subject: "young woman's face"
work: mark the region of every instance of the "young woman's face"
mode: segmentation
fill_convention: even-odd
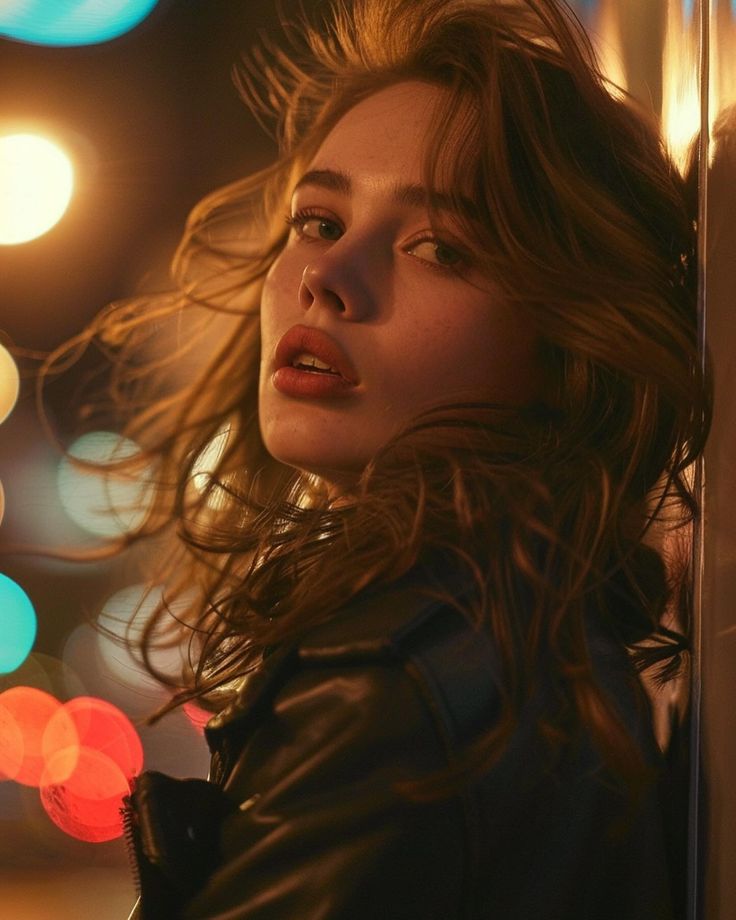
[[[348,111],[328,135],[292,193],[289,239],[266,278],[261,309],[262,342],[259,403],[261,433],[269,453],[284,463],[319,475],[340,490],[348,490],[375,451],[423,410],[451,401],[480,400],[512,404],[527,401],[536,389],[535,335],[528,321],[508,305],[495,286],[475,269],[451,211],[439,211],[440,228],[432,230],[422,178],[425,140],[442,89],[420,82],[403,82],[377,92]]]

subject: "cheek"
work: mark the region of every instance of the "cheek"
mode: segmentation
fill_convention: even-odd
[[[275,347],[276,342],[272,340],[274,336],[282,334],[285,330],[285,323],[289,322],[288,315],[295,312],[298,304],[298,293],[299,277],[290,266],[283,253],[274,262],[265,277],[261,295],[260,314],[262,353],[264,357]]]
[[[406,345],[403,357],[403,380],[411,390],[416,400],[440,402],[466,398],[513,404],[528,401],[535,394],[537,377],[536,336],[532,329],[512,314],[496,305],[484,303],[455,311],[453,322],[431,322],[407,331],[403,337]]]
[[[283,257],[279,256],[271,266],[265,278],[262,291],[261,300],[261,315],[266,322],[270,317],[278,308],[283,296],[285,285]]]

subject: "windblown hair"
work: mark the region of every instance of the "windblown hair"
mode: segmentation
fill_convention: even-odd
[[[654,664],[667,676],[676,670],[685,645],[688,570],[652,539],[653,530],[686,528],[699,511],[686,471],[702,451],[710,418],[710,389],[697,348],[695,227],[685,182],[666,154],[655,123],[600,73],[585,33],[568,6],[554,0],[360,0],[336,4],[327,23],[290,30],[289,50],[262,47],[239,69],[239,84],[258,117],[276,116],[281,154],[274,166],[208,196],[193,212],[173,266],[177,291],[164,297],[112,305],[80,339],[108,349],[114,361],[113,402],[128,434],[144,448],[135,463],[155,472],[155,500],[146,521],[127,541],[153,536],[165,565],[155,575],[167,592],[141,640],[144,660],[161,636],[189,637],[191,666],[175,679],[171,706],[194,696],[215,709],[270,647],[295,640],[315,623],[328,619],[365,586],[382,586],[436,556],[475,584],[462,612],[496,641],[503,669],[501,719],[473,756],[476,767],[496,758],[541,673],[559,689],[557,712],[543,728],[551,738],[568,739],[587,727],[616,774],[636,777],[638,754],[592,671],[584,623],[600,617],[645,667]],[[452,194],[480,266],[531,320],[542,339],[543,398],[528,405],[455,404],[423,414],[370,459],[351,502],[332,503],[319,479],[277,463],[265,450],[258,426],[259,302],[264,276],[286,242],[289,194],[326,135],[348,109],[380,88],[411,78],[446,88],[425,164],[427,187]],[[163,353],[155,342],[174,340],[180,344]]]

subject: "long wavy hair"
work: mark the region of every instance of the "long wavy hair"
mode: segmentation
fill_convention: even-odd
[[[144,523],[118,545],[152,538],[160,564],[150,577],[167,588],[139,643],[144,662],[175,691],[165,711],[193,696],[215,710],[272,647],[294,641],[369,585],[379,589],[436,556],[475,586],[461,605],[446,583],[447,600],[495,640],[502,666],[501,717],[472,755],[476,768],[493,762],[542,674],[551,678],[559,696],[542,730],[557,742],[588,730],[616,774],[631,779],[640,767],[638,752],[593,673],[585,626],[589,616],[602,620],[644,667],[656,664],[665,678],[673,674],[687,645],[688,562],[666,551],[654,530],[686,528],[699,511],[687,471],[702,451],[710,419],[710,383],[701,366],[697,343],[695,225],[687,185],[666,153],[656,125],[624,92],[604,80],[582,27],[565,3],[549,0],[339,0],[323,23],[288,28],[284,47],[260,46],[237,70],[237,80],[252,110],[265,121],[275,117],[281,154],[273,166],[213,193],[193,210],[174,262],[172,294],[111,305],[68,349],[50,356],[45,375],[94,341],[113,362],[109,400],[95,395],[81,407],[86,426],[113,415],[142,452],[118,467],[154,481],[152,504]],[[334,503],[318,478],[275,462],[265,450],[258,425],[259,305],[264,276],[286,242],[289,194],[328,132],[355,102],[388,85],[417,78],[446,89],[425,162],[426,186],[450,191],[481,266],[540,333],[544,398],[516,407],[471,403],[448,405],[422,415],[371,457],[350,500]],[[158,674],[150,653],[158,642],[189,642],[190,658],[181,675]]]

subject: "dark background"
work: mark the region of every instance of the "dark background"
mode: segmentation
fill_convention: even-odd
[[[168,265],[189,211],[205,193],[269,163],[276,145],[250,114],[233,84],[232,69],[261,34],[280,37],[279,16],[273,0],[163,0],[142,24],[119,38],[98,45],[58,48],[0,39],[0,133],[37,132],[59,142],[73,160],[76,184],[69,209],[57,225],[40,238],[15,246],[0,246],[0,342],[31,351],[45,352],[65,342],[111,300],[168,288]],[[33,362],[21,361],[25,376],[16,408],[0,429],[0,478],[6,494],[5,516],[0,527],[0,552],[11,544],[89,545],[92,539],[65,516],[56,495],[55,475],[59,457],[42,432],[34,404]],[[75,841],[56,828],[41,810],[36,789],[0,781],[0,918],[32,918],[31,893],[51,869],[67,867],[126,870],[122,840],[97,845]],[[0,570],[20,584],[32,600],[38,616],[38,635],[33,651],[45,665],[67,668],[67,640],[77,625],[94,615],[109,594],[135,581],[135,558],[80,565],[6,552],[0,555]],[[155,729],[140,728],[148,767],[182,775],[207,775],[205,744],[181,715],[167,718]],[[72,431],[75,417],[72,395],[78,383],[74,370],[49,388],[47,404],[59,433]],[[314,12],[318,2],[282,2],[281,13],[288,22],[301,6]],[[40,916],[66,917],[61,903]],[[93,680],[84,687],[89,694],[106,696]],[[87,916],[79,905],[69,908],[69,916]],[[81,881],[72,898],[82,897]]]

